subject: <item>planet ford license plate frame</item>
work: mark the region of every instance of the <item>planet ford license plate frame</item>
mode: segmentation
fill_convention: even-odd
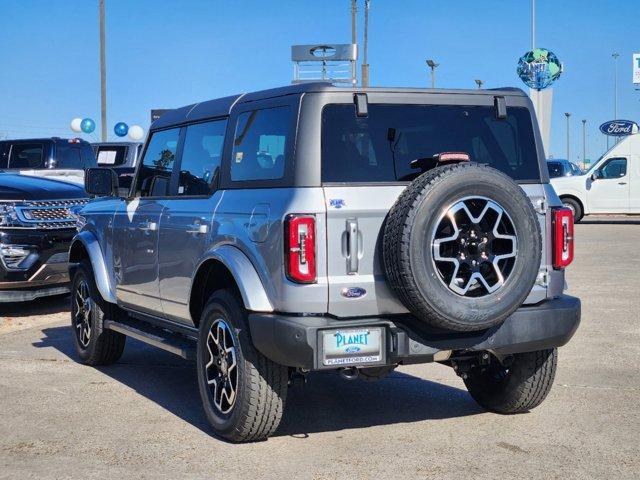
[[[378,365],[386,363],[386,328],[379,326],[351,327],[342,329],[320,330],[318,342],[320,349],[319,361],[321,368],[332,368],[358,366]]]

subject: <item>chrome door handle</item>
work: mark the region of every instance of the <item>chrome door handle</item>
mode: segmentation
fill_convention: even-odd
[[[157,229],[157,223],[155,222],[143,222],[138,225],[138,229],[144,231],[156,231]]]
[[[206,234],[208,231],[208,226],[205,224],[191,224],[186,231],[187,233],[200,234]]]
[[[358,224],[356,219],[348,219],[346,222],[348,247],[347,248],[347,274],[356,274],[358,271]]]

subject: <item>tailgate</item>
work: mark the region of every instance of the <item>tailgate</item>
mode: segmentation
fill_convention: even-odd
[[[404,188],[404,185],[381,186],[344,186],[324,186],[324,193],[327,210],[327,268],[329,291],[328,313],[341,317],[402,313],[408,312],[387,286],[382,261],[381,248],[383,223],[389,211]]]

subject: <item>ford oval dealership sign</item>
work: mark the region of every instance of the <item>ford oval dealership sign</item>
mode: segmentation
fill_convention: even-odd
[[[613,136],[625,136],[637,133],[639,128],[635,122],[627,120],[613,120],[604,123],[600,125],[600,131],[606,135]]]

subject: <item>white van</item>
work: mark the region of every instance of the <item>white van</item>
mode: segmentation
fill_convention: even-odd
[[[640,134],[636,134],[625,137],[604,154],[589,170],[582,175],[552,178],[551,183],[564,205],[571,209],[574,213],[575,222],[579,221],[584,215],[595,214],[640,214]]]

